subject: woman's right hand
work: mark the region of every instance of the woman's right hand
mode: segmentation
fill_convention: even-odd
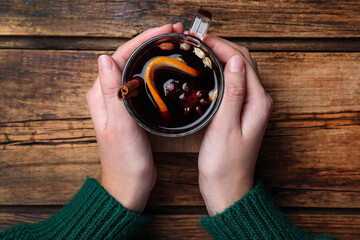
[[[252,189],[253,185],[254,171],[258,153],[272,107],[272,100],[270,96],[264,89],[259,79],[256,61],[252,59],[247,49],[238,45],[217,37],[207,35],[203,41],[215,52],[221,62],[226,64],[224,71],[225,81],[225,91],[221,106],[208,127],[202,142],[199,154],[199,187],[210,216],[223,212],[226,209]]]

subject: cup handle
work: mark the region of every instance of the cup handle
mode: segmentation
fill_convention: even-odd
[[[199,9],[190,27],[189,32],[190,35],[194,35],[202,40],[206,33],[207,33],[210,23],[211,17],[212,17],[211,13],[205,10],[201,9]]]

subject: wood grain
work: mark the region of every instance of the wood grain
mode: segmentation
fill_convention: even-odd
[[[97,57],[101,54],[110,52],[83,51],[0,50],[0,80],[2,91],[0,95],[0,104],[1,122],[47,119],[89,118],[89,113],[86,105],[85,96],[86,92],[92,85],[97,75]],[[263,84],[274,100],[274,114],[282,114],[281,118],[287,114],[304,114],[309,116],[326,113],[349,112],[357,113],[360,109],[360,65],[360,53],[332,53],[272,52],[257,52],[252,54],[257,60]]]
[[[330,215],[312,214],[286,214],[290,219],[297,226],[302,230],[317,235],[329,234],[333,237],[336,237],[343,240],[349,239],[354,240],[360,235],[360,231],[358,227],[360,223],[360,216],[356,215],[336,215],[328,214]],[[140,234],[139,239],[193,239],[211,239],[206,231],[199,227],[199,215],[156,215],[151,217],[152,221],[150,223]]]
[[[296,51],[311,52],[315,51],[326,52],[360,52],[360,38],[228,38],[226,39],[246,47],[251,51]],[[0,36],[0,49],[36,49],[59,50],[101,50],[105,51],[114,50],[130,39],[117,37],[103,37],[99,38],[95,37],[67,37],[61,36],[57,37],[45,36]]]
[[[34,35],[57,36],[88,36],[131,37],[149,28],[169,23],[182,22],[189,28],[192,17],[200,6],[212,12],[213,16],[211,29],[211,33],[221,36],[236,37],[359,37],[360,33],[360,2],[348,1],[252,1],[247,2],[231,1],[220,2],[216,0],[202,1],[178,1],[172,0],[165,3],[161,1],[124,1],[120,0],[114,1],[63,1],[59,2],[28,0],[15,0],[13,1],[1,1],[0,6],[0,22],[5,23],[0,25],[0,35]]]
[[[344,240],[356,239],[359,235],[360,231],[358,227],[360,223],[360,219],[359,215],[347,214],[334,214],[330,213],[326,214],[306,213],[288,213],[286,214],[300,229],[316,235],[325,234],[329,234],[334,237]],[[199,220],[201,216],[197,214],[159,215],[150,215],[151,219],[149,223],[140,233],[136,239],[209,239],[209,236],[207,232],[199,226]],[[39,222],[49,217],[59,209],[57,207],[53,210],[45,209],[44,212],[37,210],[34,212],[28,210],[24,212],[9,210],[0,210],[0,230],[26,223],[30,224]]]
[[[359,208],[360,156],[359,148],[360,124],[359,63],[360,53],[293,53],[260,52],[252,54],[258,61],[263,84],[272,95],[275,105],[260,153],[257,174],[275,194],[275,199],[281,206],[338,207]],[[100,54],[109,52],[85,51],[0,50],[0,142],[0,192],[1,198],[0,203],[5,205],[18,204],[22,205],[63,204],[67,202],[81,185],[86,174],[99,178],[99,167],[95,136],[85,101],[85,93],[91,86],[96,75],[96,59]],[[150,136],[154,152],[173,152],[173,154],[157,154],[156,159],[159,169],[158,183],[150,200],[150,205],[176,205],[199,206],[203,204],[197,185],[197,175],[196,154],[184,154],[198,152],[203,131],[194,135],[178,139],[173,139]]]
[[[300,228],[314,234],[326,233],[340,239],[358,239],[360,235],[360,56],[360,1],[232,1],[220,2],[216,0],[202,1],[173,0],[169,1],[68,1],[13,0],[0,2],[0,211],[0,230],[24,223],[35,223],[51,216],[70,200],[84,182],[86,174],[99,179],[100,169],[95,135],[85,100],[85,94],[92,84],[97,74],[96,58],[101,54],[109,54],[129,39],[149,28],[168,23],[183,22],[187,30],[197,9],[202,7],[214,13],[209,33],[227,38],[256,52],[251,55],[257,59],[263,84],[274,100],[274,109],[262,145],[256,170],[256,177],[262,179],[285,214]],[[207,212],[198,188],[197,155],[204,130],[185,138],[171,139],[149,135],[158,169],[158,179],[145,211],[151,215],[151,222],[136,239],[209,239],[209,235],[199,225],[199,216]]]
[[[0,205],[59,205],[67,203],[82,185],[87,174],[99,179],[100,171],[96,146],[90,147],[83,147],[79,146],[72,148],[63,147],[57,148],[51,148],[47,146],[40,149],[31,147],[26,150],[8,151],[2,151],[0,155],[0,170],[2,174],[0,178]],[[356,208],[360,208],[360,193],[358,188],[360,180],[359,167],[355,166],[351,169],[331,168],[323,169],[309,163],[303,162],[308,168],[288,167],[278,167],[278,165],[261,167],[262,163],[267,159],[260,159],[259,166],[256,171],[257,177],[264,179],[265,184],[271,189],[275,200],[281,207]],[[203,206],[204,204],[198,188],[197,154],[169,153],[155,153],[155,159],[158,169],[158,179],[149,201],[149,206]]]
[[[96,59],[100,54],[110,52],[76,51],[7,50],[0,50],[0,80],[2,91],[0,95],[0,122],[4,124],[17,122],[25,125],[21,132],[14,134],[11,129],[18,129],[2,125],[3,132],[0,137],[3,147],[10,147],[43,138],[59,142],[75,141],[67,138],[71,135],[81,141],[94,141],[94,137],[85,100],[85,94],[92,85],[97,74]],[[356,135],[350,134],[348,138],[357,137],[358,131],[360,103],[359,79],[360,73],[360,53],[285,53],[259,52],[252,55],[257,59],[263,83],[268,92],[272,95],[275,107],[271,118],[273,127],[278,132],[271,136],[287,134],[282,130],[292,128],[298,135],[302,134],[303,129],[318,129],[319,134],[327,129],[341,126],[342,130],[336,134],[346,134],[353,130]],[[197,152],[202,134],[201,132],[193,136],[180,139],[166,139],[152,136],[153,147],[154,151],[173,152]],[[43,127],[34,127],[27,129],[26,125],[33,121],[55,120],[39,124],[47,124],[46,128],[50,130],[45,133]],[[352,146],[357,147],[357,141],[352,141],[343,137]],[[71,131],[71,124],[77,125],[76,129]],[[351,150],[345,160],[349,158],[355,149]],[[59,131],[59,127],[70,131]],[[52,128],[52,123],[58,126]],[[38,132],[43,135],[39,137]]]

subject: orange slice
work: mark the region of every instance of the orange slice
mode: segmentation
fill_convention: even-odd
[[[158,107],[162,115],[166,120],[170,120],[170,114],[168,109],[165,103],[161,98],[158,92],[155,87],[155,83],[156,79],[154,78],[154,74],[156,70],[163,68],[169,68],[178,70],[183,73],[195,77],[200,77],[200,72],[177,60],[167,57],[158,57],[151,61],[147,67],[145,75],[146,79],[146,83],[154,100]]]

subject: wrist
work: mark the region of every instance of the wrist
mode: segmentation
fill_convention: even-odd
[[[117,185],[118,181],[105,178],[101,178],[101,185],[106,189],[108,193],[112,196],[126,208],[131,211],[138,213],[142,212],[146,204],[147,198],[148,197],[140,196],[142,192],[138,192],[130,191],[126,188]],[[146,200],[141,200],[145,198]]]
[[[214,216],[219,213],[223,212],[223,211],[231,206],[245,195],[252,189],[254,184],[253,177],[247,177],[240,180],[235,181],[230,179],[203,179],[199,176],[200,191],[204,200],[209,215]]]
[[[101,159],[101,184],[108,192],[111,195],[126,208],[131,211],[138,213],[141,213],[144,209],[152,189],[156,180],[156,167],[151,158],[144,161],[135,161],[136,157],[134,157],[131,161],[123,163],[112,162],[111,164],[104,158]]]
[[[103,173],[101,179],[101,184],[108,192],[111,195],[126,208],[131,211],[138,213],[143,212],[152,189],[154,184],[156,175],[148,176],[147,177],[141,176],[136,177],[134,176],[112,176],[108,174]]]

